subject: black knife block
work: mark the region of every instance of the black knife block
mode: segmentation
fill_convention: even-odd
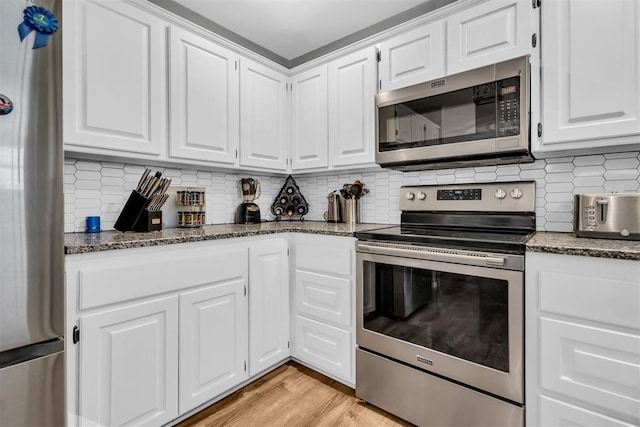
[[[134,231],[139,232],[145,232],[162,230],[162,211],[149,211],[144,209],[138,220],[134,226]]]
[[[135,190],[133,190],[114,225],[114,229],[124,232],[129,231],[144,232],[162,230],[162,211],[155,211],[149,212],[146,208],[150,201]]]

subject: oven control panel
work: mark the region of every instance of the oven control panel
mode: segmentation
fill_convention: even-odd
[[[506,182],[467,184],[408,186],[401,187],[400,206],[401,211],[458,211],[535,212],[535,181],[517,181],[515,182]]]

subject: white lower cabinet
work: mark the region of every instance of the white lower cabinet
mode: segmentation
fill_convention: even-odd
[[[247,302],[244,295],[246,283],[240,276],[229,280],[223,280],[206,288],[180,294],[180,359],[179,370],[180,384],[179,388],[180,404],[180,412],[184,413],[210,400],[246,380],[249,376],[246,369],[247,341]]]
[[[178,303],[175,295],[80,317],[79,323],[82,334],[79,362],[80,381],[79,386],[79,409],[83,426],[87,422],[107,426],[136,425],[160,425],[178,417],[178,401],[176,392],[178,385],[177,365],[178,361]]]
[[[355,384],[354,371],[355,348],[354,317],[354,287],[355,239],[348,237],[305,235],[295,235],[294,241],[295,261],[292,267],[295,276],[291,291],[295,302],[292,312],[293,329],[292,334],[294,341],[292,357],[322,372],[351,386]]]
[[[249,251],[249,305],[250,309],[249,318],[249,375],[253,376],[288,358],[290,354],[289,349],[289,300],[288,243],[284,238],[251,244]]]
[[[221,244],[195,243],[180,245],[131,249],[66,256],[67,304],[67,397],[69,425],[162,425],[215,398],[248,378],[246,363],[248,359],[248,302],[245,291],[248,277],[248,244],[225,243]],[[79,341],[74,344],[74,328],[79,328]]]
[[[538,253],[528,253],[526,257],[526,385],[527,427],[561,425],[600,426],[605,425],[627,426],[640,424],[640,262],[636,261]]]

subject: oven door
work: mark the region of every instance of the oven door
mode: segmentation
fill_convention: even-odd
[[[519,403],[523,405],[523,292],[524,272],[505,269],[405,257],[400,254],[403,250],[395,250],[397,256],[357,252],[357,346]],[[461,262],[470,257],[460,256]]]

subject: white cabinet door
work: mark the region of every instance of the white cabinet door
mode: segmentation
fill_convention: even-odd
[[[176,295],[81,317],[80,322],[81,337],[80,346],[80,386],[79,393],[80,423],[114,426],[129,425],[163,425],[179,416],[177,395],[178,379],[178,300]]]
[[[230,389],[248,378],[246,367],[248,349],[247,324],[247,299],[245,295],[246,282],[242,274],[238,277],[220,281],[209,287],[190,292],[182,293],[180,297],[180,413],[184,413]]]
[[[173,26],[170,31],[170,130],[169,157],[203,161],[210,161],[232,165],[236,163],[239,138],[239,88],[238,55],[200,36]]]
[[[540,253],[526,253],[525,333],[527,353],[525,372],[527,403],[526,426],[571,425],[640,425],[640,265],[638,261]]]
[[[447,24],[447,74],[449,75],[529,54],[532,52],[531,38],[533,34],[531,24],[531,16],[533,12],[531,0],[492,0],[456,13],[449,18]]]
[[[296,321],[295,336],[296,357],[303,361],[348,381],[353,381],[352,376],[353,347],[351,341],[351,333],[347,330],[338,328],[297,315]]]
[[[445,72],[445,46],[444,21],[436,21],[383,42],[380,45],[380,59],[378,66],[380,80],[379,85],[380,91],[387,91],[408,86],[444,76]]]
[[[575,150],[629,144],[638,146],[638,139],[629,136],[640,134],[640,3],[636,1],[616,0],[585,1],[579,0],[547,0],[541,9],[542,55],[542,134],[541,151]],[[619,138],[602,141],[603,138]]]
[[[315,168],[326,168],[328,164],[328,101],[327,66],[324,65],[294,76],[292,80],[292,120],[291,124],[292,170],[297,171]]]
[[[161,20],[125,2],[87,0],[65,2],[64,15],[63,93],[64,107],[64,142],[67,150],[96,152],[106,154],[137,155],[159,155],[164,153],[166,140],[166,77],[164,25]]]
[[[376,66],[375,49],[371,47],[348,55],[329,63],[329,119],[330,165],[338,166],[374,165],[375,146],[374,121],[376,85]]]
[[[240,83],[240,165],[280,171],[287,170],[288,124],[287,120],[288,110],[288,102],[287,89],[288,77],[267,67],[245,58],[241,58]]]
[[[287,241],[283,239],[252,243],[249,250],[249,335],[249,370],[251,377],[281,361],[289,357],[289,277],[288,270]]]

